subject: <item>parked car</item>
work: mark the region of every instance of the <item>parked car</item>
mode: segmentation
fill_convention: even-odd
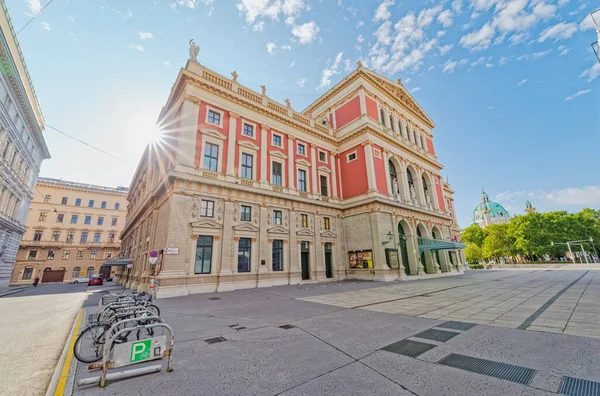
[[[101,285],[103,285],[103,278],[99,275],[92,275],[88,282],[88,286]]]
[[[90,279],[90,277],[86,276],[84,277],[77,278],[72,280],[71,283],[77,284],[78,283],[88,283]]]

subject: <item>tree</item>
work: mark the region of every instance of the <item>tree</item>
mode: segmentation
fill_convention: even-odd
[[[467,246],[464,251],[465,253],[466,259],[469,264],[477,264],[482,258],[482,249],[477,245],[473,243],[468,243]]]
[[[509,224],[503,223],[505,224],[492,224],[487,226],[486,229],[487,236],[482,247],[482,252],[483,258],[490,259],[498,259],[501,257],[512,256],[515,252],[515,238],[509,234]]]
[[[480,227],[476,224],[473,224],[463,230],[461,237],[464,242],[468,244],[470,243],[479,246],[477,247],[482,247],[486,236],[486,231]]]

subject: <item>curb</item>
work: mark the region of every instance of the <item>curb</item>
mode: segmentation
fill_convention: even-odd
[[[10,289],[3,292],[0,292],[0,297],[2,297],[14,294],[22,291],[26,289],[29,286],[23,286],[25,287],[21,287],[13,288],[11,291]]]
[[[63,385],[64,390],[61,394],[59,388],[58,390],[59,383],[63,376],[63,373],[71,345],[76,333],[81,325],[85,310],[81,307],[73,323],[72,328],[66,341],[62,352],[53,374],[46,393],[45,396],[72,395],[72,386],[67,388]],[[71,361],[66,373],[68,377],[74,362]],[[66,380],[68,380],[67,376]]]

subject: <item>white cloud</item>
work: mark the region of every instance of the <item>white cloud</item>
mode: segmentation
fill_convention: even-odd
[[[373,17],[373,22],[384,21],[390,18],[391,16],[391,12],[387,8],[394,5],[394,0],[384,0],[378,7],[375,12],[374,19]]]
[[[258,17],[267,17],[275,20],[279,20],[280,16],[286,17],[293,16],[297,16],[306,6],[303,0],[273,0],[241,0],[236,6],[239,12],[245,15],[246,22],[249,24],[253,24]]]
[[[329,67],[325,68],[322,72],[320,83],[316,90],[321,89],[329,87],[331,84],[331,77],[340,73],[340,66],[343,61],[343,52],[339,52],[336,56],[333,62]]]
[[[130,19],[134,16],[133,15],[131,10],[124,11],[124,12],[117,10],[117,14],[123,19]]]
[[[25,0],[27,4],[28,7],[33,14],[36,14],[41,11],[42,7],[40,1],[41,0]]]
[[[170,65],[170,61],[164,61],[164,65],[167,67],[170,67],[171,63]]]
[[[452,25],[453,21],[453,17],[451,11],[447,9],[443,11],[438,15],[437,20],[442,26],[446,28]]]
[[[538,16],[542,18],[550,18],[554,16],[556,12],[557,8],[556,6],[548,4],[542,2],[537,4],[536,4],[534,8],[533,9],[533,13]]]
[[[511,46],[514,45],[525,42],[528,36],[526,33],[517,33],[519,34],[514,34],[509,37],[509,41],[511,42]]]
[[[357,42],[360,43],[362,43],[364,40],[364,38],[361,33],[357,38]]]
[[[541,32],[539,37],[538,42],[543,42],[548,39],[553,39],[557,41],[570,38],[578,29],[576,23],[569,23],[561,22],[553,26],[548,27]]]
[[[253,30],[256,31],[262,31],[264,29],[264,25],[265,25],[264,21],[261,21],[255,24],[254,23]]]
[[[450,59],[443,64],[443,67],[442,72],[447,73],[453,73],[456,69],[461,67],[468,63],[468,59],[463,59],[459,61],[453,61]]]
[[[458,14],[462,13],[462,4],[463,6],[462,0],[454,0],[451,6],[453,11]]]
[[[293,48],[289,45],[282,45],[280,48],[283,50],[288,50],[288,51],[292,49]]]
[[[581,22],[579,25],[579,29],[583,31],[587,30],[591,30],[595,29],[595,26],[592,19],[590,14],[588,14]]]
[[[526,60],[524,61],[533,61],[538,60],[546,56],[553,51],[551,50],[553,49],[547,49],[549,50],[538,52],[537,52],[530,54],[525,54],[515,58],[520,61]]]
[[[153,34],[150,32],[144,32],[140,31],[138,32],[140,40],[146,40],[151,39],[153,38]]]
[[[474,12],[472,13],[470,18],[473,19],[477,19],[481,14],[478,12]]]
[[[590,93],[593,90],[589,89],[584,89],[586,90],[581,90],[565,98],[566,101],[570,101],[580,96]]]
[[[452,48],[453,46],[452,44],[449,44],[439,47],[440,55],[442,56],[446,55]]]
[[[135,44],[130,44],[130,48],[137,51],[142,52],[144,52],[144,48],[142,46]]]
[[[470,66],[472,66],[472,67],[480,65],[486,62],[486,58],[487,57],[483,56],[478,59],[478,60],[471,63]],[[490,58],[491,60],[491,57]]]
[[[379,27],[373,34],[377,39],[378,42],[386,46],[390,44],[392,39],[391,32],[391,21],[387,21],[380,25]]]
[[[584,70],[580,75],[579,78],[584,78],[587,82],[591,82],[595,79],[600,75],[600,63],[599,63],[595,61],[594,62],[593,66],[588,69]]]
[[[445,30],[442,30],[438,31],[436,35],[437,37],[441,37],[445,35],[448,32]]]
[[[270,54],[274,54],[277,48],[277,45],[275,43],[271,42],[267,43],[266,46],[267,50]]]
[[[290,68],[294,67],[296,62],[294,61],[292,61],[291,65],[290,63]]]
[[[407,84],[411,82],[409,81],[413,80],[409,77],[410,78],[407,78],[403,81]]]
[[[362,21],[358,21],[356,27],[359,28],[363,26],[364,26],[364,22]]]
[[[485,66],[486,68],[490,68],[494,67],[494,64],[492,63],[486,63]]]
[[[502,56],[498,62],[499,67],[500,66],[503,66],[507,64],[510,59],[509,57],[503,56]]]
[[[76,18],[75,17],[75,16],[68,15],[66,18],[71,22],[74,22]]]
[[[297,80],[297,85],[301,86],[299,87],[304,87],[307,80],[307,78],[303,77]]]
[[[520,81],[516,84],[519,86],[522,86],[528,82],[530,80],[526,79],[524,79]]]
[[[579,188],[566,188],[549,191],[542,190],[510,191],[504,192],[496,195],[495,200],[503,203],[505,207],[524,208],[524,201],[529,200],[540,210],[563,210],[566,208],[578,210],[584,207],[596,207],[600,206],[600,185],[592,185]]]
[[[488,105],[488,110],[491,110],[495,108],[495,106],[491,105],[489,107]]]
[[[557,51],[561,51],[559,52],[559,56],[563,56],[567,54],[571,50],[563,45],[561,45],[557,47]]]
[[[428,71],[431,71],[435,69],[436,67],[434,64],[432,67],[431,65],[428,69]]]
[[[175,8],[178,6],[186,7],[194,10],[199,3],[203,3],[205,5],[212,5],[214,2],[214,0],[176,0],[175,2],[170,4],[171,8]]]
[[[487,49],[491,45],[491,41],[494,36],[495,32],[494,28],[487,22],[480,30],[469,33],[460,38],[460,45],[466,48],[470,48],[472,50],[482,50]]]
[[[41,22],[42,29],[46,31],[51,31],[51,27],[49,23],[47,22]]]
[[[492,6],[498,2],[498,0],[471,0],[471,7],[479,11],[488,11]]]
[[[317,36],[319,32],[319,28],[314,21],[313,21],[300,25],[292,27],[292,34],[299,40],[299,44],[307,44],[313,41]]]
[[[412,89],[411,88],[410,92],[413,93],[419,92],[421,89],[420,87],[416,87]]]

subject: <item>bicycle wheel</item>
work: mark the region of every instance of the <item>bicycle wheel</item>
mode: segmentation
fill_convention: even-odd
[[[105,341],[105,336],[110,327],[108,324],[99,324],[95,323],[85,328],[79,335],[74,345],[73,352],[76,359],[84,363],[92,363],[102,359],[103,348]]]
[[[160,316],[160,309],[156,306],[152,304],[145,306],[145,309],[153,313],[154,316]]]

